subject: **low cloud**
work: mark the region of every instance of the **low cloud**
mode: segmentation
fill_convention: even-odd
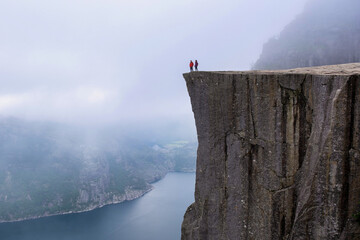
[[[249,69],[260,53],[263,42],[277,33],[301,11],[306,1],[302,0],[289,1],[283,0],[272,1],[262,0],[252,1],[248,0],[210,1],[201,0],[193,1],[138,0],[134,1],[96,0],[55,1],[35,0],[2,0],[0,4],[0,82],[0,115],[11,115],[33,119],[72,122],[95,122],[100,124],[114,122],[153,121],[167,118],[185,122],[194,121],[185,84],[181,74],[188,71],[188,60],[198,58],[200,70],[244,70]]]

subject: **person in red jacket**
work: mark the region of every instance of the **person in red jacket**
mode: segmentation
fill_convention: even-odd
[[[195,71],[198,71],[198,62],[199,61],[195,60]]]
[[[190,71],[193,71],[193,68],[194,64],[191,59],[189,66],[190,66]]]

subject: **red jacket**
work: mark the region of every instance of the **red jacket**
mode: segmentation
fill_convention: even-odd
[[[195,66],[193,65],[195,64],[191,61],[189,65],[191,67]]]

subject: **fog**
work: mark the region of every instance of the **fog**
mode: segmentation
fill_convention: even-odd
[[[206,0],[189,1],[147,0],[122,1],[108,0],[17,0],[1,0],[0,5],[0,116],[12,116],[33,120],[46,120],[69,123],[100,125],[106,125],[118,123],[135,125],[145,122],[164,122],[181,124],[183,128],[193,132],[193,118],[190,103],[182,73],[187,72],[189,60],[199,60],[199,70],[248,70],[259,56],[264,42],[278,33],[303,10],[306,0],[228,0],[224,1]]]
[[[327,65],[331,65],[358,62],[360,61],[360,30],[359,26],[360,22],[360,17],[359,12],[360,6],[360,2],[356,0],[313,0],[306,5],[302,14],[284,28],[279,35],[271,39],[264,44],[262,54],[254,65],[252,69],[285,69]]]

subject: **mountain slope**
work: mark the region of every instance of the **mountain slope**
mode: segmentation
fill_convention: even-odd
[[[0,222],[18,220],[50,215],[89,210],[108,204],[134,199],[151,190],[151,183],[162,178],[168,171],[193,171],[195,167],[196,144],[184,141],[165,144],[157,144],[145,139],[136,139],[127,137],[113,129],[108,131],[92,132],[88,130],[58,124],[31,122],[10,118],[0,118]]]
[[[282,69],[348,63],[360,61],[360,2],[356,0],[311,0],[307,5],[302,13],[282,31],[278,37],[270,39],[264,46],[260,57],[254,65],[253,69]]]

